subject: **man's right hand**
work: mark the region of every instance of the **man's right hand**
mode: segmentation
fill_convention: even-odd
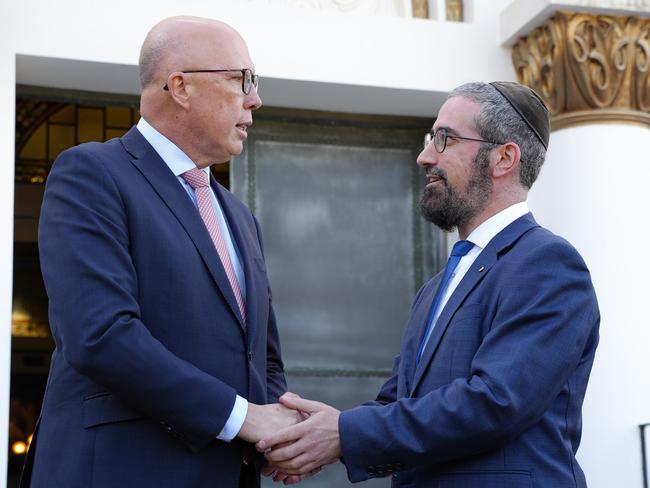
[[[256,443],[261,440],[267,438],[285,428],[301,422],[306,417],[300,412],[296,410],[290,409],[278,403],[274,404],[260,405],[249,402],[246,416],[243,424],[238,434],[238,437],[250,443]]]

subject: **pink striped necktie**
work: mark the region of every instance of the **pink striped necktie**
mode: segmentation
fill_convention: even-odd
[[[222,263],[233,291],[245,325],[247,320],[245,303],[241,291],[230,257],[223,234],[221,227],[218,222],[215,210],[212,204],[211,197],[211,192],[209,182],[209,176],[205,171],[198,168],[195,168],[182,174],[182,177],[194,190],[200,215],[204,222]]]

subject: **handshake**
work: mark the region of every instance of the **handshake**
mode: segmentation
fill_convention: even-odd
[[[324,465],[336,462],[341,456],[341,449],[338,424],[340,411],[323,403],[303,399],[295,394],[288,392],[281,397],[279,404],[259,405],[249,403],[247,415],[238,436],[244,440],[256,444],[257,450],[265,454],[268,463],[261,474],[272,477],[275,481],[290,485],[319,472]]]

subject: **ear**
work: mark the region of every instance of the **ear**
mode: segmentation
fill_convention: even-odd
[[[519,146],[513,142],[509,142],[501,146],[500,146],[493,151],[492,173],[494,178],[501,178],[508,175],[517,173],[519,165],[521,154]]]
[[[167,87],[169,94],[173,101],[185,109],[189,108],[190,97],[189,86],[188,82],[189,78],[184,75],[184,73],[177,71],[170,74],[167,79]]]

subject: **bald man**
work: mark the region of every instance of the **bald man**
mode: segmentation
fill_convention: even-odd
[[[276,403],[286,387],[259,226],[249,209],[210,176],[209,166],[224,163],[241,152],[254,111],[263,104],[257,92],[258,78],[244,40],[233,28],[215,20],[176,16],[158,23],[145,38],[140,57],[142,119],[123,138],[77,146],[58,156],[47,182],[39,230],[40,259],[49,301],[49,319],[56,346],[41,415],[23,475],[22,486],[79,488],[154,487],[258,487],[262,460],[250,444],[299,420],[297,413]]]

